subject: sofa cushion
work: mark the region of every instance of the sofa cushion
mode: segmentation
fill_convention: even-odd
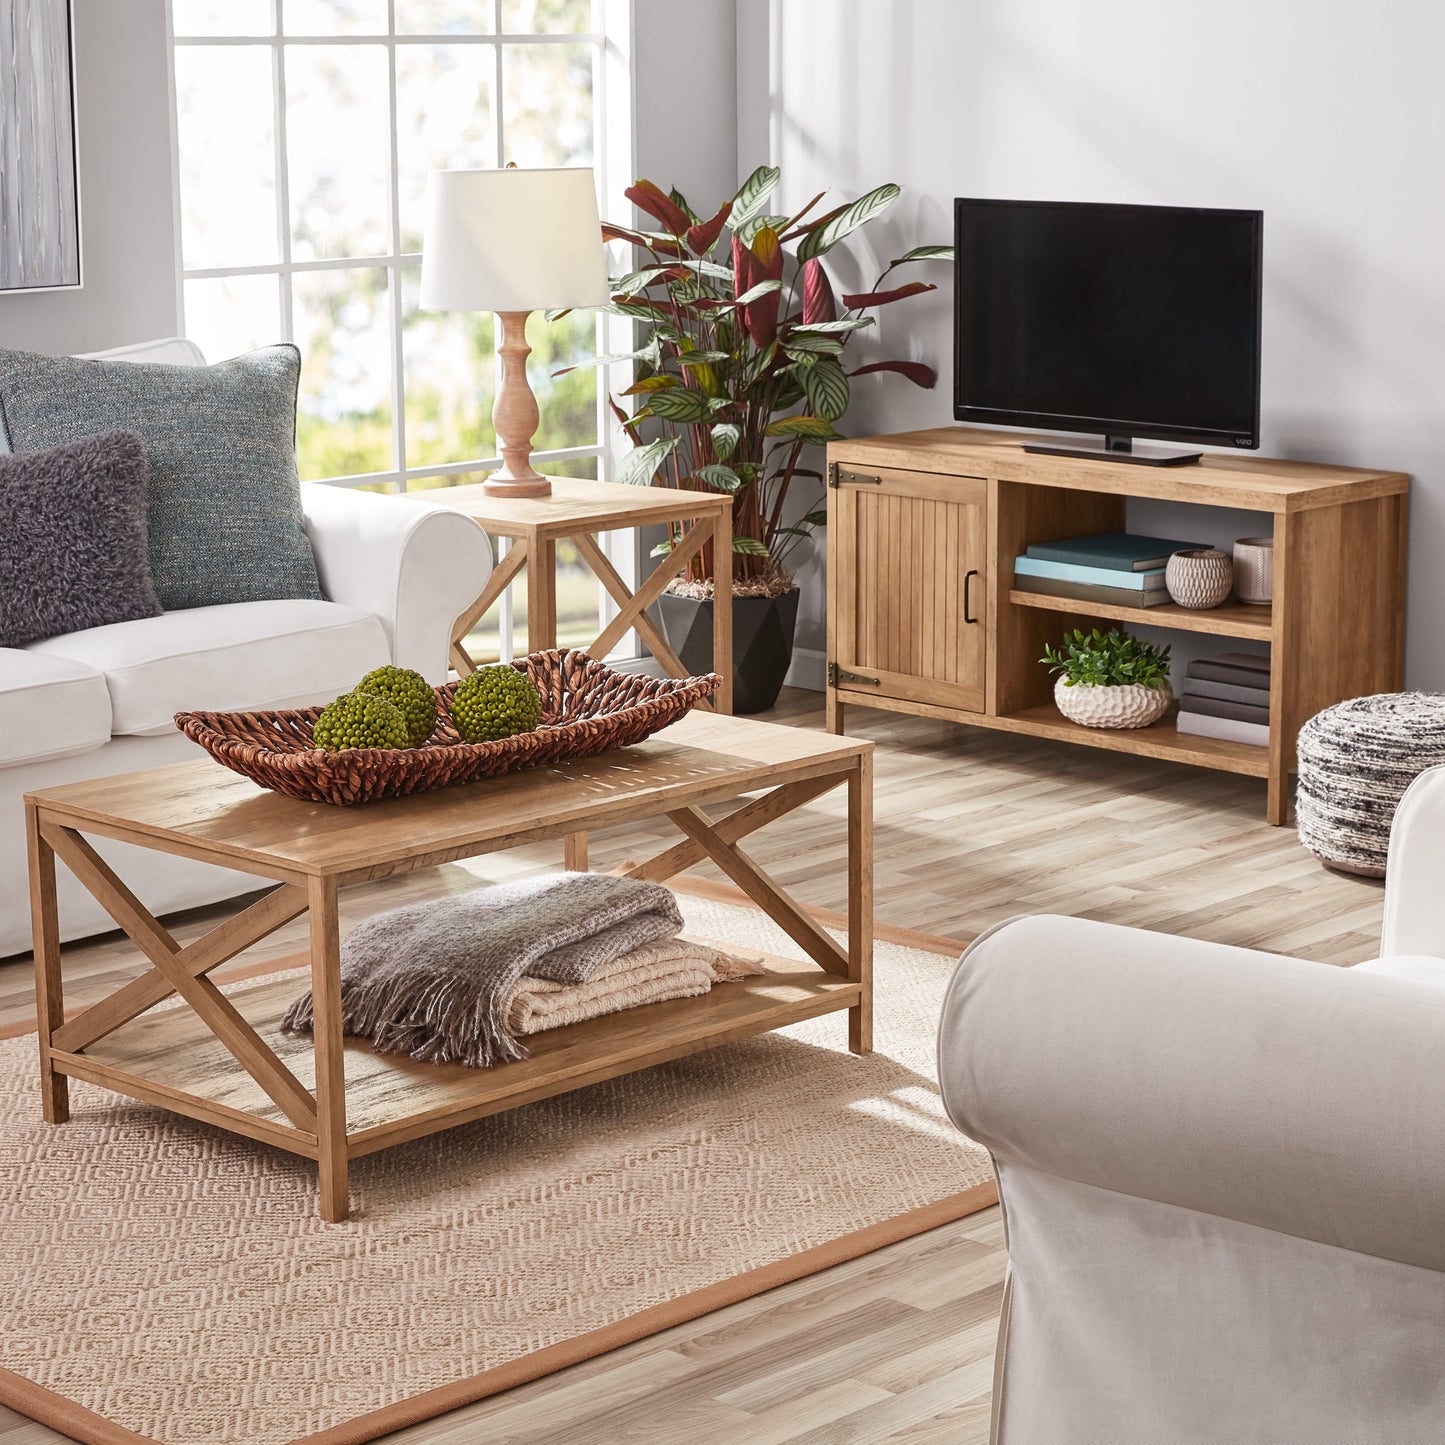
[[[147,548],[147,466],[143,444],[134,433],[116,432],[41,451],[0,458],[0,647],[16,647],[55,635],[160,613],[152,581]]]
[[[40,655],[27,650],[0,647],[0,769],[90,752],[110,741],[112,714],[106,682],[99,672],[73,659]]]
[[[353,687],[366,672],[391,660],[381,621],[368,612],[325,601],[279,600],[199,608],[77,632],[34,644],[28,653],[69,659],[103,673],[114,715],[111,730],[118,735],[156,735],[172,731],[175,712],[191,710],[243,710],[299,707],[328,702]]]
[[[14,452],[33,451],[114,430],[134,430],[144,442],[150,466],[149,509],[150,562],[160,603],[167,611],[254,600],[322,597],[314,559],[304,528],[295,459],[295,409],[300,360],[295,346],[274,346],[209,367],[60,357],[0,350],[0,412]]]

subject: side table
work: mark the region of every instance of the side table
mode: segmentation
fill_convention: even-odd
[[[717,553],[731,557],[731,499],[727,494],[640,486],[586,479],[552,478],[552,495],[540,498],[500,498],[488,494],[479,484],[417,494],[424,501],[458,510],[478,521],[491,536],[511,538],[512,545],[473,604],[456,621],[450,649],[452,663],[462,676],[477,670],[464,645],[467,634],[526,567],[529,652],[557,646],[556,542],[568,538],[618,605],[618,613],[585,650],[603,659],[629,628],[635,627],[663,668],[676,678],[690,675],[646,611],[708,541],[715,541]],[[595,533],[682,521],[693,523],[685,538],[632,593],[597,543]],[[714,606],[714,670],[723,678],[713,706],[720,714],[732,711],[732,618],[730,606]]]

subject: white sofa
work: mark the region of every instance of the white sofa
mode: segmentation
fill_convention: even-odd
[[[1445,767],[1419,776],[1402,799],[1391,831],[1381,958],[1347,969],[1071,918],[1035,917],[1007,922],[974,942],[957,969],[939,1029],[939,1067],[946,1105],[958,1126],[993,1152],[1011,1258],[997,1353],[992,1440],[998,1445],[1195,1445],[1266,1441],[1270,1445],[1433,1445],[1445,1438],[1445,1150]]]
[[[0,958],[31,947],[22,798],[31,789],[164,765],[205,755],[173,727],[175,711],[304,706],[330,701],[372,668],[391,662],[418,670],[434,683],[446,680],[451,625],[484,585],[493,563],[490,541],[473,520],[448,509],[388,496],[309,484],[302,489],[306,523],[326,600],[270,601],[198,608],[56,637],[19,649],[0,648]],[[204,904],[256,889],[255,878],[157,853],[93,840],[132,889],[156,915]],[[71,940],[115,927],[103,911],[62,867],[59,880],[60,936]],[[106,354],[130,361],[201,364],[201,354],[186,341],[171,340]]]

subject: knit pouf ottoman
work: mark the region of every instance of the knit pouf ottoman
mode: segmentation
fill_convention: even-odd
[[[1409,783],[1423,770],[1445,762],[1445,694],[1412,692],[1359,697],[1328,708],[1311,718],[1299,733],[1296,814],[1300,843],[1329,866],[1370,877],[1384,877],[1391,822],[1398,804]]]

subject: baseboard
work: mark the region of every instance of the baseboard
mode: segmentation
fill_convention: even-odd
[[[821,692],[826,689],[826,654],[817,650],[795,648],[791,665],[785,681],[788,686]]]

